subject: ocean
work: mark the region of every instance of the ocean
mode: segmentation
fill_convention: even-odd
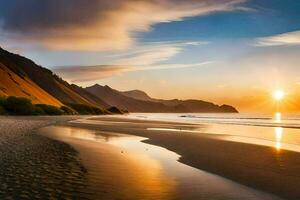
[[[296,151],[300,152],[300,115],[294,114],[287,114],[275,113],[274,115],[266,114],[219,114],[203,113],[199,114],[191,113],[184,114],[180,113],[171,114],[143,113],[133,113],[122,117],[146,120],[153,120],[177,122],[194,124],[194,129],[187,129],[183,128],[170,130],[175,132],[186,131],[197,134],[210,134],[219,135],[221,139],[233,141],[269,146],[273,147],[279,151],[282,149]],[[163,131],[165,130],[153,127],[149,130],[159,130]],[[168,128],[164,131],[170,131]]]

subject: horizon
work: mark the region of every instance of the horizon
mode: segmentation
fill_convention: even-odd
[[[276,112],[277,103],[272,96],[275,91],[281,90],[286,94],[281,103],[281,112],[300,112],[300,79],[299,74],[300,32],[300,2],[277,0],[270,3],[266,0],[190,0],[182,2],[175,0],[142,0],[138,2],[131,0],[109,2],[105,0],[96,0],[88,4],[81,0],[72,3],[49,0],[43,2],[11,0],[13,1],[0,3],[0,42],[2,47],[10,51],[21,54],[50,69],[69,82],[85,87],[95,84],[106,85],[121,91],[138,90],[144,91],[151,97],[161,99],[196,99],[213,102],[220,105],[225,104],[232,105],[242,112]],[[21,8],[23,12],[12,12]]]

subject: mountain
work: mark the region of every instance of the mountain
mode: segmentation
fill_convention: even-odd
[[[148,94],[143,91],[139,90],[132,90],[130,91],[120,92],[124,95],[128,97],[129,97],[140,100],[147,101],[151,101],[155,100],[153,99],[149,96],[148,95]]]
[[[66,103],[74,103],[100,107],[105,108],[109,107],[109,105],[96,96],[89,94],[83,89],[75,85],[71,85],[65,81],[49,70],[40,66],[36,64],[32,61],[22,56],[8,52],[0,47],[0,63],[3,70],[6,70],[4,74],[1,73],[3,77],[6,77],[5,80],[11,80],[12,86],[8,82],[4,82],[4,78],[1,79],[0,82],[5,91],[1,93],[4,95],[11,95],[29,97],[33,100],[34,103],[47,103],[51,105],[56,105]],[[31,85],[31,90],[26,90],[28,84]],[[13,80],[18,80],[17,82]],[[18,90],[14,88],[19,88]],[[21,90],[22,92],[18,91]]]
[[[146,93],[142,91],[138,90],[130,90],[132,91],[128,91],[120,92],[123,94],[129,97],[139,100],[149,101],[154,102],[161,103],[167,106],[181,106],[182,109],[181,112],[216,112],[233,113],[237,113],[238,111],[233,107],[229,105],[225,105],[219,106],[210,102],[208,102],[200,100],[180,100],[176,99],[170,100],[165,100],[152,98]]]
[[[130,112],[155,112],[162,113],[166,112],[175,113],[175,112],[184,113],[207,112],[212,113],[234,113],[238,112],[234,107],[227,105],[218,106],[218,105],[212,103],[199,100],[176,100],[178,99],[170,100],[166,100],[154,99],[149,96],[145,92],[138,90],[123,92],[113,89],[108,86],[102,86],[97,84],[90,87],[84,88],[89,92],[109,103],[110,105],[119,107],[120,108],[128,110]]]
[[[128,110],[130,112],[172,112],[172,108],[161,103],[157,103],[155,102],[138,100],[124,95],[120,92],[111,88],[108,86],[103,86],[96,84],[96,85],[89,87],[85,88],[87,91],[96,96],[102,99],[106,102],[109,102],[110,105],[115,106],[119,108]]]

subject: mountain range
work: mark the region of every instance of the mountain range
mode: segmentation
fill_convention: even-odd
[[[124,92],[113,89],[108,86],[102,86],[97,84],[87,88],[83,88],[74,84],[70,84],[48,69],[38,65],[29,59],[19,55],[12,53],[0,48],[0,96],[13,96],[26,97],[36,104],[42,103],[56,106],[60,106],[72,103],[97,107],[107,109],[113,106],[132,112],[186,113],[200,112],[221,113],[234,113],[238,112],[235,108],[229,105],[224,105],[220,106],[212,103],[200,100],[180,100],[176,99],[172,100],[165,100],[152,98],[144,92],[139,90],[126,91]]]

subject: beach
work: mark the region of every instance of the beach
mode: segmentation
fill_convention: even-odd
[[[274,147],[225,140],[222,135],[200,134],[191,133],[190,131],[199,127],[196,125],[185,123],[145,120],[141,119],[115,118],[105,117],[107,118],[96,118],[70,123],[71,126],[91,129],[101,131],[123,133],[144,137],[149,139],[142,141],[147,143],[163,147],[180,155],[179,162],[215,174],[219,175],[251,187],[274,194],[287,199],[300,199],[298,188],[300,179],[298,174],[299,170],[300,158],[298,152],[281,149],[280,151]]]
[[[1,134],[1,159],[6,163],[0,175],[2,197],[25,197],[22,199],[45,199],[61,197],[63,199],[126,199],[263,199],[300,199],[298,188],[300,184],[299,170],[300,158],[299,152],[285,149],[270,145],[254,144],[252,140],[242,142],[220,134],[211,134],[205,133],[207,124],[200,124],[142,118],[138,119],[127,116],[104,116],[102,117],[81,117],[70,119],[50,118],[1,118],[1,125],[6,124],[7,134]],[[11,125],[18,124],[20,131]]]

